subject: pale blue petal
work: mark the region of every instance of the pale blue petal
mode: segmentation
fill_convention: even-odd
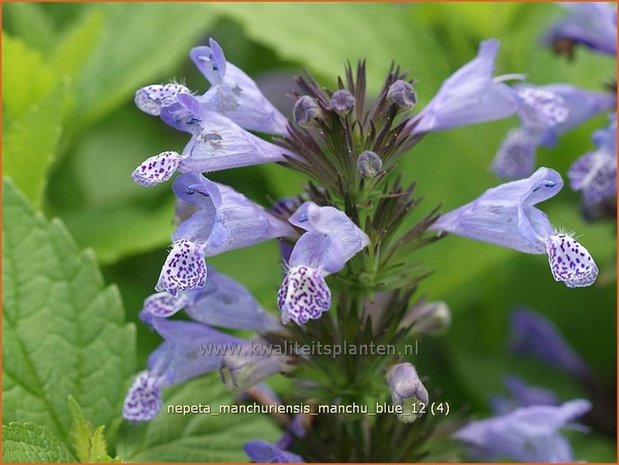
[[[499,41],[494,38],[481,42],[476,58],[459,69],[444,82],[436,95],[412,122],[416,124],[412,130],[413,134],[431,131],[443,130],[481,122],[504,118],[516,113],[519,103],[515,90],[503,83],[495,81],[493,77],[496,56],[499,46]]]
[[[198,242],[202,245],[204,256],[213,256],[227,251],[252,245],[275,238],[295,235],[293,228],[244,196],[228,186],[212,182],[201,175],[193,174],[183,174],[175,179],[173,189],[179,198],[196,204],[199,208],[191,217],[180,224],[173,236],[174,240],[184,239]]]
[[[499,245],[527,253],[537,254],[546,253],[545,238],[554,233],[554,229],[544,213],[534,207],[535,204],[552,197],[563,187],[563,181],[556,171],[546,168],[540,168],[528,178],[508,183],[489,189],[477,199],[455,210],[443,215],[431,226],[431,230],[449,232],[465,237]]]
[[[312,202],[304,202],[299,208],[289,219],[290,223],[309,232],[314,232],[329,236],[332,240],[332,244],[337,244],[340,250],[341,256],[345,262],[349,260],[361,250],[369,244],[369,238],[356,224],[341,211],[333,207],[320,207]],[[329,273],[339,271],[341,267],[338,269]]]
[[[164,379],[165,386],[170,386],[182,383],[187,380],[218,369],[222,357],[228,351],[232,351],[235,346],[245,343],[245,341],[223,333],[199,323],[172,320],[161,318],[153,318],[153,328],[163,337],[165,342],[152,354],[148,361],[149,372],[157,375]]]
[[[281,327],[277,319],[272,315],[265,311],[248,290],[238,282],[229,277],[210,269],[209,278],[204,289],[200,290],[199,294],[186,308],[186,312],[194,321],[213,326],[228,328],[264,331],[275,330]]]
[[[541,139],[537,133],[521,128],[510,130],[507,135],[497,153],[491,165],[491,169],[501,178],[507,180],[520,179],[530,176],[535,170],[536,151]]]

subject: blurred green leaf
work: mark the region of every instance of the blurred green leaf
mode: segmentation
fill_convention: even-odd
[[[3,4],[4,25],[10,32],[13,36],[19,36],[29,47],[45,52],[49,51],[54,45],[56,33],[54,22],[47,13],[45,5],[34,3],[18,3]]]
[[[69,441],[71,417],[67,404],[67,397],[72,394],[83,408],[85,416],[96,424],[108,424],[120,414],[127,378],[133,372],[135,360],[134,326],[124,324],[124,312],[117,289],[113,286],[105,289],[93,255],[90,251],[80,252],[61,222],[57,220],[47,221],[31,207],[10,181],[4,181],[3,189],[3,420],[35,421],[59,437]]]
[[[412,7],[404,4],[290,3],[247,3],[243,4],[217,3],[212,5],[218,11],[240,22],[245,27],[249,38],[273,48],[282,58],[301,63],[328,80],[329,85],[334,83],[337,76],[343,74],[345,63],[349,60],[354,64],[358,59],[367,58],[368,88],[375,92],[380,88],[391,62],[411,70],[412,75],[419,80],[420,98],[425,99],[438,89],[441,77],[445,77],[446,65],[443,54],[433,35],[425,25],[415,20],[416,16]]]
[[[165,406],[159,416],[150,422],[139,424],[124,423],[121,428],[117,451],[119,455],[131,462],[147,462],[151,461],[172,462],[237,462],[246,461],[247,457],[243,451],[243,444],[247,441],[259,438],[269,441],[277,440],[278,432],[273,420],[264,415],[209,414],[191,414],[187,415],[167,413]],[[227,391],[216,374],[211,374],[170,389],[164,393],[164,405],[188,406],[206,404],[217,414],[220,406],[234,402],[233,396]]]
[[[104,263],[111,263],[123,256],[149,251],[157,247],[164,247],[169,244],[174,227],[172,221],[174,209],[174,200],[171,194],[170,198],[156,208],[146,209],[139,205],[106,206],[65,214],[64,219],[79,242],[95,249],[98,259]]]
[[[66,463],[71,463],[77,461],[71,453],[63,442],[62,442],[47,429],[43,427],[30,423],[11,422],[10,424],[2,427],[2,459],[3,463],[53,463],[57,462]]]
[[[183,134],[168,128],[157,118],[148,117],[134,108],[127,106],[116,111],[87,131],[66,157],[62,169],[55,171],[50,181],[50,210],[63,219],[80,245],[94,248],[100,261],[106,263],[114,262],[122,256],[139,253],[169,244],[173,229],[174,197],[170,190],[170,183],[147,188],[138,185],[131,179],[131,173],[145,158],[167,149],[180,149],[186,138]]]
[[[78,73],[82,68],[97,39],[101,33],[103,21],[103,16],[99,10],[93,10],[86,15],[68,30],[58,42],[50,58],[51,65],[57,73],[62,76],[68,75],[72,76]]]
[[[2,37],[2,72],[3,90],[2,95],[3,109],[11,119],[18,119],[26,112],[31,105],[39,101],[53,86],[56,81],[53,71],[45,61],[42,53],[29,47],[22,39],[10,36],[3,32]]]
[[[68,91],[66,83],[60,83],[39,102],[30,106],[22,116],[11,123],[5,133],[2,144],[3,148],[3,170],[4,174],[13,178],[16,184],[35,206],[41,205],[46,184],[48,171],[56,155],[57,147],[62,130],[63,109],[67,103]]]

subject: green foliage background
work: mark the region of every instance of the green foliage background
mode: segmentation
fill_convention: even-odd
[[[132,183],[130,172],[147,156],[184,146],[185,137],[135,109],[132,94],[141,85],[183,78],[191,89],[205,91],[207,83],[190,64],[188,50],[213,35],[225,49],[227,59],[257,78],[279,71],[289,75],[308,68],[326,85],[333,84],[347,59],[366,58],[370,89],[376,91],[392,59],[416,76],[420,106],[427,102],[450,72],[474,56],[479,41],[492,36],[502,41],[496,72],[523,72],[535,83],[566,82],[597,90],[615,74],[616,61],[580,49],[574,62],[561,60],[539,44],[542,32],[562,10],[553,4],[484,3],[433,4],[162,4],[3,4],[3,9],[3,174],[13,180],[4,185],[3,205],[4,371],[3,421],[5,428],[5,459],[11,461],[72,460],[68,396],[73,394],[92,426],[106,425],[109,449],[127,460],[212,461],[243,460],[242,442],[257,437],[273,440],[277,432],[268,418],[209,419],[165,416],[139,428],[120,423],[120,406],[128,383],[160,340],[137,321],[142,301],[152,290],[171,239],[173,198],[168,185],[145,189]],[[446,401],[479,417],[488,413],[488,396],[503,392],[502,378],[515,373],[531,383],[554,389],[566,400],[583,394],[571,380],[533,361],[515,359],[505,354],[509,312],[516,305],[529,305],[551,318],[575,348],[611,386],[616,380],[616,247],[614,223],[587,224],[580,217],[577,195],[567,189],[542,206],[555,224],[577,232],[600,266],[599,282],[592,288],[571,290],[553,281],[543,256],[523,256],[509,250],[452,237],[420,253],[416,258],[435,273],[421,288],[430,299],[446,300],[453,311],[453,325],[447,336],[422,342],[415,364]],[[416,180],[427,210],[442,201],[445,211],[470,200],[499,182],[487,167],[506,131],[517,123],[514,119],[429,135],[399,162],[406,180]],[[210,263],[247,285],[267,308],[275,310],[274,297],[280,278],[276,244],[270,243],[217,256]],[[260,203],[298,192],[304,180],[278,166],[262,166],[212,174],[214,179],[231,185]],[[557,148],[540,152],[539,163],[564,173],[576,157],[590,149],[590,132],[606,123],[602,115],[565,136]],[[167,398],[218,403],[232,400],[213,375],[171,390]],[[615,461],[615,443],[603,437],[581,435],[573,439],[578,460]],[[98,268],[112,287],[104,289]]]

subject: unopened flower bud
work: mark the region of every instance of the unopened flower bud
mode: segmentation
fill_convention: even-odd
[[[317,102],[311,96],[301,96],[296,102],[293,109],[293,118],[295,123],[303,126],[308,125],[321,114],[321,110]]]
[[[437,335],[445,333],[451,323],[451,313],[447,304],[441,300],[436,302],[424,302],[416,305],[402,321],[401,326],[411,326],[412,332],[420,334]]]
[[[220,368],[220,373],[222,381],[228,389],[235,391],[244,391],[259,383],[269,377],[275,374],[287,371],[289,367],[288,364],[290,357],[282,355],[273,355],[272,347],[252,341],[239,352],[229,353],[222,358]]]
[[[396,80],[389,88],[387,92],[387,99],[402,109],[406,109],[414,107],[417,102],[417,96],[412,85],[404,80]]]
[[[410,363],[400,363],[391,367],[387,373],[387,381],[391,393],[393,404],[402,406],[403,412],[397,414],[400,421],[404,423],[411,423],[415,421],[428,403],[429,399],[428,393],[418,376],[415,367]]]
[[[355,99],[351,92],[345,89],[339,89],[333,93],[331,98],[330,103],[332,109],[339,114],[346,114],[352,110],[355,103]]]
[[[357,165],[358,169],[362,176],[370,178],[375,176],[381,172],[382,168],[382,161],[380,157],[374,152],[370,151],[363,151],[359,156],[357,160]]]

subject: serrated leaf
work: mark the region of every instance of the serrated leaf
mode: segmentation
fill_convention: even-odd
[[[89,454],[87,462],[97,462],[104,461],[110,457],[107,454],[107,443],[104,432],[105,426],[102,425],[95,429],[90,438],[90,443]]]
[[[2,33],[2,78],[3,90],[2,94],[3,110],[14,120],[22,116],[33,103],[38,102],[54,86],[55,80],[52,70],[44,60],[42,53],[37,50],[30,48],[23,40]]]
[[[86,462],[90,456],[89,452],[90,448],[90,439],[92,432],[91,427],[85,419],[82,412],[81,408],[73,396],[69,396],[69,408],[72,417],[71,436],[71,441],[75,454],[80,462]]]
[[[3,420],[8,421],[27,421],[41,425],[68,442],[71,418],[67,403],[68,395],[74,396],[89,420],[98,425],[107,424],[119,416],[129,375],[133,372],[135,361],[134,327],[124,323],[124,312],[118,291],[114,286],[105,288],[93,254],[89,250],[81,253],[60,220],[47,221],[32,208],[10,180],[3,183],[3,408]]]
[[[333,83],[337,75],[342,75],[346,61],[355,62],[359,59],[367,58],[368,85],[370,90],[377,91],[383,83],[387,71],[392,60],[403,67],[411,70],[411,74],[420,80],[420,99],[424,100],[438,88],[440,78],[446,70],[446,62],[439,46],[427,27],[417,20],[410,5],[396,4],[308,3],[251,3],[247,4],[217,3],[213,7],[242,24],[245,28],[249,37],[272,48],[283,58],[301,63]]]
[[[2,142],[3,152],[3,173],[12,178],[17,185],[35,206],[41,205],[46,184],[48,171],[56,155],[57,147],[62,130],[63,109],[67,101],[67,86],[61,82],[40,101],[30,106],[28,110],[17,120],[12,123],[6,131]]]
[[[2,433],[2,459],[3,463],[48,463],[61,462],[68,463],[75,462],[75,459],[67,448],[65,444],[44,427],[30,423],[24,423],[12,422],[7,426],[3,426]]]
[[[159,416],[152,421],[140,424],[123,423],[116,450],[120,456],[131,462],[146,462],[150,461],[169,462],[243,462],[248,460],[242,448],[246,441],[259,438],[269,441],[275,441],[279,434],[273,420],[264,415],[242,415],[224,414],[216,416],[205,414],[184,415],[167,413],[165,406]],[[164,405],[190,405],[209,404],[213,411],[218,411],[219,405],[233,403],[234,399],[221,382],[217,374],[212,373],[164,392]]]

